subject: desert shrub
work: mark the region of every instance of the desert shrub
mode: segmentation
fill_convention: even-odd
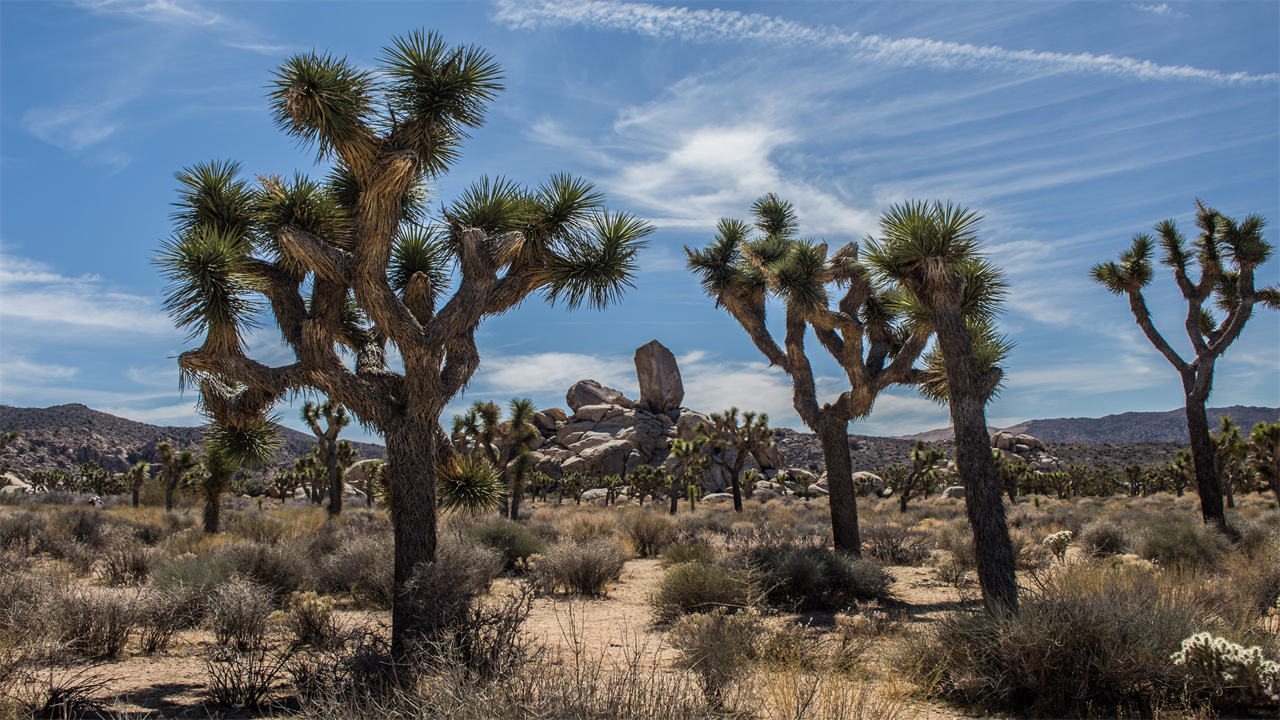
[[[719,554],[712,546],[705,544],[672,543],[664,548],[661,553],[661,564],[666,567],[689,562],[713,563]]]
[[[537,561],[537,572],[550,588],[562,588],[569,593],[595,596],[604,595],[608,583],[619,579],[626,560],[626,550],[614,540],[600,539],[583,543],[563,543],[553,547]]]
[[[92,547],[79,541],[67,539],[61,540],[50,540],[46,538],[42,540],[41,549],[53,558],[64,561],[75,570],[83,575],[90,574],[97,560],[97,554]]]
[[[252,582],[236,576],[212,590],[207,601],[206,617],[218,645],[231,646],[242,651],[265,646],[269,618],[273,608],[271,593]]]
[[[314,592],[294,593],[290,598],[286,610],[278,612],[280,621],[292,637],[294,647],[307,646],[322,648],[332,645],[339,637],[340,630],[333,614],[334,600],[329,597],[321,596]]]
[[[654,511],[640,509],[629,514],[623,524],[623,531],[635,552],[641,557],[650,557],[658,554],[666,546],[675,541],[675,527],[669,517]]]
[[[349,592],[356,602],[364,606],[385,609],[390,608],[393,595],[394,558],[389,543],[377,538],[357,538],[341,545],[335,552],[324,558],[317,564],[315,582],[316,589],[322,592],[336,593]]]
[[[880,599],[888,596],[892,577],[871,560],[851,557],[822,546],[783,541],[776,541],[754,546],[745,553],[745,558],[760,576],[769,604],[799,610],[837,610],[846,608],[858,601]]]
[[[89,589],[71,590],[64,595],[56,610],[61,628],[61,639],[69,649],[94,659],[105,659],[115,657],[124,647],[136,621],[135,609],[130,599],[112,592]]]
[[[733,525],[739,518],[734,516],[735,514],[720,510],[705,510],[701,512],[689,513],[678,515],[675,522],[677,534],[680,538],[687,540],[705,534],[716,534],[725,535],[729,533]]]
[[[104,525],[103,518],[96,508],[76,507],[65,511],[55,516],[53,523],[58,529],[63,531],[74,541],[94,547],[100,546],[104,541],[103,533]]]
[[[152,591],[141,600],[139,608],[139,641],[142,652],[149,655],[167,649],[173,636],[177,631],[191,627],[199,623],[204,604],[204,598],[199,590],[178,585],[165,589]]]
[[[116,546],[106,551],[102,566],[103,577],[109,584],[118,585],[140,584],[150,576],[155,560],[155,554],[152,549],[138,544],[125,544]]]
[[[57,613],[50,610],[56,610],[58,601],[67,590],[67,578],[49,570],[31,570],[20,568],[10,568],[0,573],[0,630],[20,632],[23,637],[36,637],[57,629]]]
[[[542,552],[546,544],[518,522],[505,519],[497,519],[476,524],[462,531],[465,536],[499,552],[503,558],[505,569],[510,570],[523,565],[530,556]]]
[[[1228,556],[1224,561],[1218,578],[1227,596],[1237,601],[1242,608],[1258,617],[1263,617],[1269,612],[1274,612],[1280,597],[1280,557],[1273,555],[1269,557],[1254,557],[1241,553]]]
[[[207,692],[213,704],[227,706],[241,706],[255,708],[263,706],[270,696],[271,689],[282,675],[289,658],[288,653],[279,653],[270,651],[264,647],[254,647],[248,650],[227,653],[211,650],[205,660],[207,679]]]
[[[173,533],[160,524],[144,522],[140,522],[133,525],[133,529],[134,537],[140,542],[148,546],[155,546],[169,537]]]
[[[253,542],[235,544],[223,551],[238,573],[271,592],[278,603],[302,586],[310,567],[300,549],[286,543],[272,544]]]
[[[0,516],[0,549],[20,549],[24,552],[31,552],[33,548],[37,546],[44,529],[44,517],[39,514],[30,512],[18,513],[20,514]]]
[[[1233,514],[1227,518],[1227,528],[1228,536],[1241,552],[1250,556],[1261,556],[1274,555],[1274,538],[1273,531],[1264,524],[1237,514]]]
[[[308,555],[314,558],[321,558],[331,555],[337,551],[349,537],[347,533],[343,532],[335,523],[326,523],[315,531],[308,544],[306,551]],[[362,535],[367,538],[372,535]]]
[[[939,568],[957,579],[963,579],[966,574],[975,569],[976,565],[971,526],[966,519],[957,519],[939,529],[936,536],[938,548],[946,551],[951,555],[950,568]]]
[[[1017,614],[951,613],[940,619],[934,630],[910,637],[908,651],[896,661],[904,669],[949,695],[966,701],[988,703],[1013,712],[1060,716],[1123,710],[1146,714],[1181,690],[1184,677],[1170,659],[1185,637],[1211,622],[1205,603],[1194,587],[1156,571],[1134,566],[1111,567],[1072,565],[1049,578],[1037,591],[1024,595]]]
[[[706,702],[715,710],[723,709],[725,688],[736,678],[744,675],[744,668],[758,656],[757,648],[763,629],[758,614],[752,610],[731,614],[722,607],[707,614],[690,615],[680,619],[669,634],[671,645],[680,651],[679,666],[694,671],[700,677]]]
[[[1121,554],[1127,550],[1128,544],[1126,533],[1119,523],[1108,519],[1099,519],[1088,524],[1083,527],[1080,534],[1080,541],[1085,553],[1091,557],[1102,557]]]
[[[1215,567],[1230,543],[1222,534],[1190,517],[1178,516],[1166,516],[1157,519],[1143,529],[1137,544],[1139,556],[1160,564],[1191,569]]]
[[[933,539],[925,533],[892,523],[865,523],[860,530],[863,554],[886,565],[899,565],[916,566],[921,564],[930,557],[934,544]]]
[[[1261,647],[1245,647],[1207,632],[1197,634],[1183,640],[1179,651],[1172,656],[1173,664],[1184,667],[1193,679],[1224,695],[1227,703],[1243,706],[1261,706],[1280,702],[1280,664],[1265,658]]]
[[[576,542],[583,543],[595,540],[611,538],[617,534],[617,525],[611,515],[602,513],[584,513],[576,516],[569,522],[567,534]]]
[[[731,612],[752,607],[759,600],[759,590],[749,571],[739,568],[731,568],[723,565],[691,562],[673,566],[666,570],[650,600],[655,609],[655,619],[661,623],[671,622],[686,614],[711,612],[719,607]]]
[[[238,536],[256,543],[276,543],[283,539],[287,532],[287,526],[284,521],[274,516],[261,512],[250,512],[233,515],[225,525],[225,532],[230,535]]]
[[[152,572],[152,586],[162,589],[168,589],[179,586],[189,588],[198,592],[207,593],[230,578],[236,569],[230,559],[221,555],[211,554],[203,556],[183,556],[172,559],[157,566]]]

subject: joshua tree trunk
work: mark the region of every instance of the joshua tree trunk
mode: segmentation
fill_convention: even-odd
[[[137,509],[140,505],[140,484],[135,484],[132,488],[132,507]]]
[[[204,532],[207,534],[215,534],[219,532],[220,528],[220,497],[207,497],[203,511]]]
[[[343,493],[343,469],[336,462],[327,468],[329,487],[329,498],[328,513],[331,518],[340,515],[342,509]]]
[[[856,498],[856,490],[853,485],[847,426],[847,421],[829,416],[823,418],[817,429],[827,472],[829,500],[834,544],[835,549],[857,556],[861,556],[861,549]]]
[[[522,497],[524,493],[524,481],[523,474],[517,474],[514,480],[511,484],[511,496],[509,500],[509,519],[514,520],[519,520],[519,514]]]
[[[174,494],[176,487],[176,482],[165,482],[165,509],[166,513],[171,512],[174,504]]]
[[[955,441],[957,465],[966,484],[966,510],[974,535],[974,544],[979,581],[988,610],[1015,611],[1018,601],[1015,561],[1002,498],[1002,486],[992,457],[985,416],[985,403],[992,393],[986,385],[993,389],[1001,377],[998,368],[984,375],[979,373],[968,328],[956,300],[947,293],[937,293],[943,296],[932,307],[937,339],[947,370],[948,395]],[[960,291],[957,287],[951,290],[957,297]]]
[[[1226,526],[1222,487],[1215,471],[1217,462],[1205,407],[1206,401],[1189,392],[1187,396],[1185,409],[1196,480],[1196,487],[1201,503],[1202,517],[1205,524],[1213,524],[1220,529],[1225,530]]]
[[[677,474],[672,477],[669,493],[670,495],[670,505],[669,514],[673,515],[677,514],[678,509],[679,489],[683,483],[681,475]]]
[[[425,626],[421,621],[422,612],[414,606],[411,593],[404,591],[419,565],[436,561],[436,499],[434,478],[437,465],[437,437],[429,421],[408,422],[386,437],[387,461],[383,471],[387,473],[390,503],[394,513],[394,585],[396,593],[393,599],[392,616],[393,633],[392,652],[394,657],[402,658],[417,649],[408,645],[413,642],[430,642],[439,629]]]

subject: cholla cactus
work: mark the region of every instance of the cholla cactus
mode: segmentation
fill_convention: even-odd
[[[1238,693],[1242,701],[1250,704],[1267,701],[1280,702],[1280,664],[1263,658],[1261,647],[1246,648],[1205,631],[1182,640],[1181,650],[1170,657],[1176,665],[1185,666],[1191,675],[1215,687]]]
[[[1069,545],[1074,536],[1073,532],[1069,530],[1063,530],[1044,537],[1042,544],[1048,549],[1061,561],[1065,561],[1065,555]]]

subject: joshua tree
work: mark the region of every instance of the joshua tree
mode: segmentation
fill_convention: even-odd
[[[1242,435],[1239,428],[1229,416],[1223,415],[1216,433],[1210,436],[1213,440],[1217,474],[1220,479],[1224,493],[1227,508],[1235,509],[1234,493],[1248,482],[1248,476],[1253,474],[1253,470],[1247,462],[1249,451],[1249,443]]]
[[[115,475],[103,468],[95,461],[90,461],[79,465],[77,476],[77,489],[83,492],[90,492],[99,496],[111,495],[121,492],[126,486],[123,477]]]
[[[139,461],[133,465],[125,475],[126,483],[131,487],[132,495],[132,507],[137,508],[140,506],[140,491],[144,483],[149,477],[150,464],[144,461]]]
[[[696,433],[707,435],[710,440],[708,446],[713,452],[712,458],[729,473],[735,512],[743,512],[742,493],[739,478],[747,457],[772,446],[773,442],[766,413],[743,412],[741,426],[738,419],[738,408],[732,407],[723,414],[710,414],[711,424],[699,423]],[[728,459],[732,450],[732,460]]]
[[[827,245],[797,237],[798,221],[792,206],[770,193],[753,204],[755,238],[752,225],[736,220],[721,220],[716,237],[708,247],[696,251],[685,247],[689,268],[699,277],[704,291],[735,318],[769,362],[789,375],[793,389],[793,406],[803,422],[819,436],[828,477],[829,500],[835,548],[851,554],[860,555],[857,507],[847,433],[849,421],[867,416],[880,392],[894,384],[917,384],[923,377],[912,366],[925,347],[930,332],[924,328],[907,328],[893,308],[892,295],[877,288],[860,262],[857,244],[850,243],[829,256]],[[833,402],[819,406],[812,367],[805,349],[805,336],[810,327],[820,343],[845,372],[851,387]],[[766,326],[766,298],[771,295],[785,303],[785,338],[781,347]],[[830,308],[831,293],[844,289],[834,309]]]
[[[1225,530],[1222,487],[1218,477],[1206,406],[1212,387],[1215,362],[1240,334],[1257,303],[1280,310],[1280,291],[1275,286],[1255,289],[1254,270],[1271,256],[1273,247],[1262,235],[1266,220],[1257,214],[1238,222],[1197,201],[1197,226],[1203,231],[1189,246],[1173,220],[1166,220],[1154,226],[1164,255],[1159,261],[1171,270],[1187,306],[1185,328],[1196,358],[1188,363],[1165,339],[1152,321],[1143,292],[1153,279],[1152,255],[1156,240],[1144,233],[1133,235],[1131,248],[1120,255],[1119,261],[1093,265],[1090,276],[1113,294],[1127,294],[1132,314],[1149,341],[1178,371],[1184,388],[1186,417],[1203,520]],[[1225,317],[1220,321],[1205,304],[1209,300]],[[1194,281],[1188,274],[1197,265],[1200,277]]]
[[[272,458],[282,443],[281,433],[275,424],[264,419],[239,426],[214,425],[207,440],[203,475],[198,482],[205,501],[203,516],[205,534],[216,534],[220,528],[221,501],[238,471],[245,466],[260,466]]]
[[[458,442],[463,438],[471,439],[485,454],[493,466],[498,469],[503,485],[507,489],[508,501],[505,511],[509,519],[517,519],[521,500],[524,493],[524,481],[531,470],[530,445],[541,436],[531,421],[536,409],[530,399],[511,399],[508,421],[501,421],[501,412],[497,405],[491,402],[476,401],[464,415],[454,416],[451,436]]]
[[[1280,504],[1280,423],[1267,423],[1259,421],[1252,429],[1249,440],[1250,463],[1260,478],[1266,481]]]
[[[188,474],[197,467],[199,463],[194,453],[188,450],[178,452],[174,451],[171,444],[167,442],[160,442],[156,448],[156,454],[162,463],[161,478],[165,493],[165,508],[167,513],[173,510],[173,497],[176,490],[183,482]]]
[[[944,453],[935,449],[927,448],[922,440],[916,440],[910,455],[912,465],[909,471],[902,480],[900,485],[895,483],[895,488],[900,488],[899,503],[900,513],[906,514],[908,502],[912,499],[919,496],[927,497],[930,490],[933,486],[938,474],[937,465],[945,459]]]
[[[382,485],[382,475],[385,470],[385,463],[379,460],[375,460],[363,464],[365,483],[366,507],[372,509],[375,487]]]
[[[0,449],[3,449],[11,444],[20,438],[20,433],[16,430],[11,430],[0,435]]]
[[[911,202],[889,208],[880,221],[881,237],[870,244],[867,260],[883,281],[894,284],[901,292],[899,304],[919,333],[932,330],[937,342],[926,358],[926,378],[920,389],[926,397],[949,405],[956,447],[956,464],[966,487],[966,510],[973,530],[977,570],[986,608],[1013,611],[1017,606],[1017,588],[1013,550],[1001,497],[1001,484],[991,452],[984,407],[999,389],[1002,376],[1001,363],[1012,345],[995,331],[994,318],[1005,290],[1002,274],[980,256],[976,229],[981,217],[967,209],[939,203]]]
[[[646,495],[656,502],[659,492],[670,483],[667,473],[660,468],[649,465],[640,465],[633,470],[626,477],[625,481],[631,495],[642,505]]]
[[[163,246],[158,263],[171,282],[165,304],[176,323],[204,340],[178,359],[184,377],[200,387],[202,404],[219,423],[236,426],[264,417],[278,400],[309,388],[343,405],[364,425],[382,434],[387,448],[387,471],[395,550],[392,647],[399,658],[438,631],[414,606],[413,594],[403,592],[419,566],[436,560],[436,471],[449,446],[439,420],[442,410],[472,377],[480,361],[474,334],[483,319],[509,311],[534,292],[570,307],[606,307],[631,285],[636,255],[651,227],[629,216],[603,210],[603,196],[582,180],[559,174],[534,190],[501,180],[478,182],[439,212],[440,229],[424,230],[425,181],[442,176],[458,158],[468,129],[482,126],[486,105],[500,90],[501,71],[491,56],[477,46],[450,47],[435,33],[411,32],[385,49],[375,70],[362,70],[346,59],[310,51],[290,58],[277,69],[269,96],[275,122],[332,167],[327,179],[263,177],[255,187],[237,178],[236,163],[212,163],[181,172],[176,235]],[[242,333],[256,315],[255,293],[263,296],[295,362],[273,368],[244,355]],[[403,373],[387,367],[385,347],[393,343],[403,361]],[[459,274],[452,297],[444,298],[451,266]],[[343,363],[341,351],[355,357],[354,368]]]
[[[283,504],[288,498],[292,497],[296,489],[305,484],[306,480],[302,473],[294,469],[285,469],[277,472],[273,479],[273,484]]]
[[[705,452],[711,439],[704,435],[699,435],[691,439],[677,439],[673,442],[671,455],[678,461],[678,470],[673,473],[669,491],[670,503],[670,514],[675,515],[678,509],[678,501],[681,494],[688,494],[691,509],[694,503],[693,494],[688,492],[688,486],[702,476],[711,461],[710,456]]]
[[[479,451],[456,453],[438,469],[437,484],[440,509],[456,510],[470,514],[476,514],[501,508],[506,487],[496,470]]]
[[[329,503],[327,508],[329,516],[336,516],[341,513],[345,470],[358,456],[358,451],[347,441],[338,441],[337,436],[351,421],[345,408],[330,399],[321,404],[307,401],[301,410],[301,416],[317,439],[314,452],[318,462],[324,466],[328,484]],[[326,427],[322,429],[320,425],[321,418],[325,421]]]

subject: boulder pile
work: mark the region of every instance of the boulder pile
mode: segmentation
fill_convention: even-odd
[[[1002,431],[994,434],[991,443],[993,447],[1026,463],[1032,472],[1063,472],[1067,470],[1067,463],[1049,454],[1043,443],[1036,438],[1025,434],[1018,434]]]
[[[709,416],[681,406],[684,390],[676,359],[670,350],[655,340],[637,349],[635,363],[641,392],[638,400],[629,399],[621,392],[590,379],[581,380],[570,387],[566,395],[567,409],[552,408],[536,413],[532,421],[542,436],[532,444],[534,468],[556,479],[566,473],[577,473],[593,477],[628,474],[643,464],[673,471],[677,462],[670,454],[674,439],[694,439],[699,422],[710,423]],[[783,468],[783,459],[776,449],[755,452],[745,461],[744,469],[754,468],[772,480]],[[727,475],[718,465],[707,472],[704,482],[707,492],[718,493],[730,484]]]

